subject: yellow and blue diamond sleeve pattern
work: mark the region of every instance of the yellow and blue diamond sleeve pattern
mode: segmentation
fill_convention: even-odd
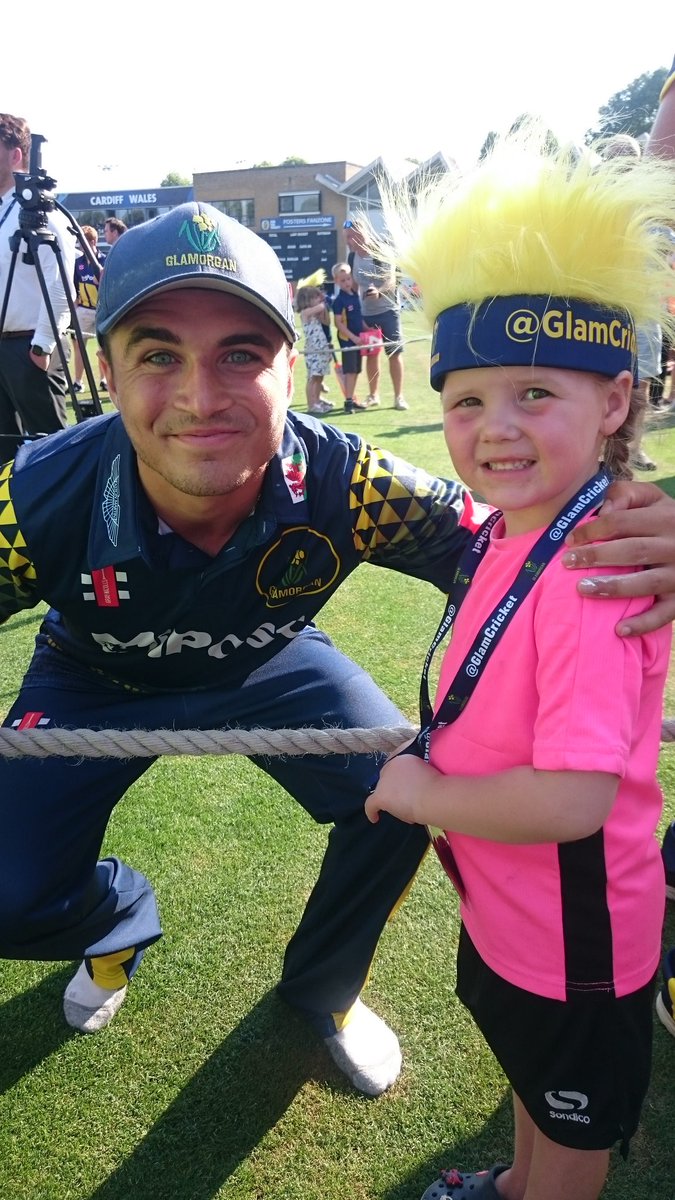
[[[17,522],[11,495],[12,462],[0,467],[0,621],[4,621],[15,612],[34,606],[40,598],[36,590],[36,574],[34,566],[28,555],[25,540]]]
[[[380,548],[419,539],[421,534],[435,527],[434,511],[446,509],[440,482],[376,447],[361,443],[350,483],[349,501],[355,548],[366,562]]]

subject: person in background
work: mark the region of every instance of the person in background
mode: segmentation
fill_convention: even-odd
[[[404,212],[392,255],[420,284],[426,318],[433,327],[430,384],[440,393],[446,442],[458,476],[493,507],[459,564],[434,648],[452,626],[434,708],[428,702],[428,658],[423,677],[422,733],[385,765],[365,811],[376,821],[381,812],[429,827],[438,855],[460,896],[462,923],[457,960],[457,990],[512,1085],[515,1130],[514,1160],[482,1171],[445,1170],[422,1200],[597,1200],[606,1181],[610,1149],[618,1142],[625,1157],[638,1124],[650,1076],[654,979],[659,960],[664,906],[663,869],[655,834],[663,806],[656,774],[672,632],[664,628],[627,645],[615,631],[650,601],[619,601],[602,609],[577,594],[561,558],[563,534],[598,510],[613,478],[630,478],[629,455],[635,413],[636,326],[657,321],[669,275],[669,240],[654,231],[675,221],[672,170],[654,159],[626,171],[618,161],[549,150],[541,137],[521,134],[496,146],[475,171],[456,183],[443,181]],[[397,213],[386,219],[396,239]]]
[[[295,295],[295,306],[300,315],[304,339],[303,350],[307,374],[306,393],[308,411],[314,415],[323,416],[333,411],[333,404],[322,399],[322,386],[325,375],[329,373],[332,362],[332,351],[324,331],[324,325],[330,321],[325,295],[320,286],[300,280]]]
[[[662,353],[663,339],[661,320],[654,320],[646,325],[639,326],[636,331],[638,351],[637,374],[635,385],[635,418],[630,460],[633,467],[639,471],[652,472],[657,470],[657,465],[645,451],[643,445],[644,429],[650,392],[654,383],[660,376],[662,368]],[[640,141],[627,134],[615,134],[602,145],[602,157],[606,159],[622,159],[631,168],[640,160],[642,152]]]
[[[112,247],[127,230],[126,224],[118,218],[112,217],[108,217],[104,224],[104,237],[107,244]]]
[[[368,328],[381,329],[394,395],[394,408],[400,411],[406,410],[409,406],[403,395],[404,372],[400,298],[396,280],[396,268],[382,262],[368,253],[365,237],[367,231],[363,222],[351,218],[344,222],[345,237],[350,252],[348,261],[361,301],[364,325]],[[380,360],[382,355],[374,354],[366,357],[366,369],[368,377],[369,393],[366,403],[367,407],[379,404]]]
[[[66,426],[68,422],[66,407],[66,380],[57,348],[57,336],[67,354],[66,331],[70,322],[70,310],[65,286],[60,274],[57,256],[48,245],[39,246],[38,253],[49,298],[49,307],[43,298],[36,267],[23,261],[27,245],[22,239],[16,259],[3,328],[0,332],[0,463],[11,459],[25,435],[49,434]],[[10,241],[19,229],[20,206],[15,194],[14,173],[29,171],[31,136],[26,120],[8,113],[0,113],[0,302],[6,298],[12,257]],[[65,216],[56,210],[47,215],[48,228],[58,242],[65,279],[72,282],[76,255],[76,243]],[[52,325],[49,308],[53,311],[56,330]]]
[[[349,266],[345,261],[333,265],[332,276],[338,290],[332,301],[332,309],[341,351],[344,394],[344,411],[349,414],[366,410],[370,406],[357,400],[354,395],[358,378],[362,368],[361,343],[360,336],[363,332],[364,326],[359,295]]]
[[[95,336],[95,319],[101,273],[103,265],[98,256],[97,250],[98,234],[92,226],[84,225],[82,231],[96,260],[96,265],[92,264],[85,252],[79,254],[76,260],[74,273],[76,309],[81,333],[85,343]],[[83,392],[84,365],[77,338],[73,335],[74,367],[74,375],[73,390],[78,393]]]

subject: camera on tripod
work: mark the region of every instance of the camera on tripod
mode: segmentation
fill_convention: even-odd
[[[57,236],[49,227],[48,215],[57,209],[68,219],[69,228],[94,269],[100,272],[100,265],[92,251],[82,230],[72,214],[59,203],[54,194],[57,182],[43,169],[41,161],[42,144],[46,140],[41,134],[32,134],[29,172],[15,172],[15,199],[19,206],[18,228],[9,240],[11,255],[8,277],[0,317],[0,335],[3,331],[18,253],[23,242],[26,247],[21,260],[35,269],[71,403],[78,423],[103,412],[88,357],[73,295],[73,279],[68,277],[64,265],[61,248]],[[82,399],[77,395],[54,309],[49,293],[38,251],[41,246],[48,246],[55,256],[61,283],[67,300],[70,317],[70,328],[77,341],[91,393],[91,399]],[[28,438],[42,436],[38,433],[29,433]]]

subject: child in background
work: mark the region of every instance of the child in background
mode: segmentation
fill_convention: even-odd
[[[95,336],[95,320],[100,280],[103,264],[98,255],[97,249],[98,237],[97,232],[92,226],[84,225],[82,231],[98,264],[94,267],[84,252],[80,253],[76,260],[74,272],[75,300],[79,326],[84,342]],[[73,336],[74,360],[74,375],[73,390],[77,393],[84,391],[83,377],[84,373],[84,365],[77,338]],[[102,391],[108,390],[105,381],[100,381],[97,388]]]
[[[309,413],[316,415],[325,415],[333,410],[333,404],[322,399],[322,388],[324,376],[329,372],[332,359],[332,352],[322,325],[331,322],[324,293],[318,285],[300,281],[295,297],[296,308],[300,315],[304,334],[304,354],[307,372],[306,394]]]
[[[365,810],[372,821],[383,811],[429,827],[440,858],[460,894],[462,922],[457,964],[457,994],[477,1023],[512,1085],[515,1126],[514,1162],[468,1174],[449,1169],[425,1191],[423,1200],[597,1200],[606,1179],[610,1148],[618,1141],[626,1156],[649,1083],[654,979],[659,960],[665,897],[663,864],[655,834],[663,800],[655,777],[671,634],[666,628],[634,638],[619,637],[626,620],[649,602],[615,599],[599,604],[579,595],[561,560],[564,536],[599,506],[610,478],[627,477],[636,350],[635,326],[659,317],[669,275],[667,241],[654,236],[653,224],[675,221],[675,189],[668,164],[643,160],[630,171],[588,155],[548,154],[538,142],[515,138],[500,145],[466,180],[436,185],[416,206],[388,213],[395,258],[420,285],[425,314],[434,325],[430,383],[441,395],[446,442],[459,477],[495,507],[460,563],[434,647],[454,625],[441,670],[435,713],[423,699],[421,735],[385,765]],[[427,698],[429,654],[421,694]]]
[[[332,303],[332,309],[342,354],[343,383],[345,395],[344,409],[347,414],[366,410],[368,406],[355,399],[354,393],[358,377],[361,371],[360,335],[365,328],[358,291],[348,264],[341,261],[332,267],[332,277],[339,290]]]

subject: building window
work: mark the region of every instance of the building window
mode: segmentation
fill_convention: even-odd
[[[357,207],[365,209],[374,208],[381,208],[382,204],[380,190],[377,181],[372,178],[368,178],[361,186],[350,195],[350,199],[352,202],[352,207],[356,209]]]
[[[253,197],[248,199],[224,200],[216,200],[211,202],[212,206],[249,228],[253,228],[255,223],[255,206]]]
[[[279,193],[279,214],[315,214],[321,212],[321,196],[319,191],[314,192]]]

